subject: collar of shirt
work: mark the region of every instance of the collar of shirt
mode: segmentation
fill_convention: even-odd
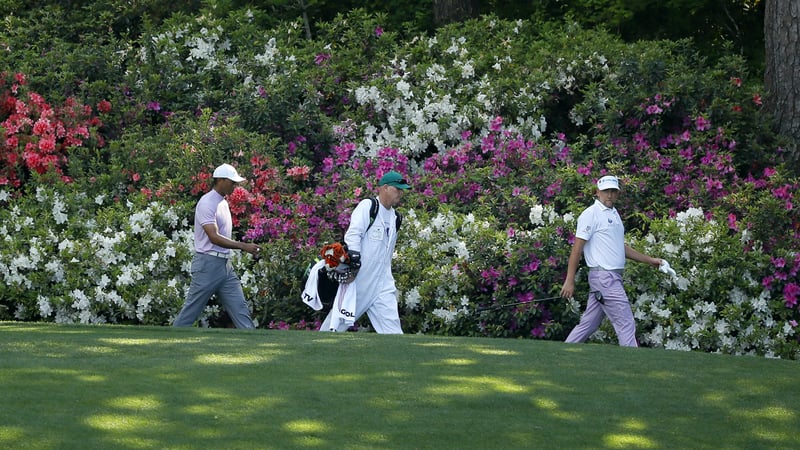
[[[600,200],[596,199],[595,200],[595,205],[599,207],[601,210],[606,211],[612,211],[616,209],[612,206],[613,207],[606,207]]]

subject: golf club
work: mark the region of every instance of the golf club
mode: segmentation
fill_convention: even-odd
[[[553,297],[549,297],[524,301],[510,303],[504,304],[497,304],[489,306],[480,307],[476,308],[475,312],[481,312],[494,309],[500,309],[512,306],[516,306],[520,305],[536,303],[561,299],[561,296],[555,296]]]

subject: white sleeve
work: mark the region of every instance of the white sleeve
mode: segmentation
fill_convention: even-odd
[[[576,231],[575,236],[585,241],[589,241],[594,231],[594,216],[593,212],[591,208],[586,208],[580,215],[577,221]]]
[[[348,249],[360,252],[361,248],[362,239],[369,226],[370,211],[371,205],[371,199],[363,199],[354,209],[351,215],[350,223],[345,235],[344,240],[348,247]]]

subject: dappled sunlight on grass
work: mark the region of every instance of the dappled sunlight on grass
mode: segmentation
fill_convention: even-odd
[[[96,341],[106,343],[111,345],[128,346],[157,345],[161,345],[165,344],[165,340],[155,339],[129,338],[101,338]],[[174,340],[172,339],[168,342],[172,344],[179,343],[179,340]]]
[[[274,354],[231,354],[207,353],[206,354],[198,355],[195,359],[195,361],[201,364],[230,365],[259,364],[269,362],[273,360],[276,355]]]
[[[25,435],[25,431],[22,427],[4,426],[0,426],[0,445],[2,445],[4,441],[15,441],[21,439]]]
[[[440,362],[446,365],[450,365],[463,366],[476,364],[479,362],[478,361],[470,359],[458,358],[460,359],[453,358],[449,358],[451,359],[445,359]]]
[[[332,431],[330,427],[325,423],[318,420],[300,419],[287,422],[282,426],[286,430],[295,433],[326,433]]]
[[[703,400],[712,403],[722,403],[728,400],[728,393],[719,391],[711,391],[703,395]]]
[[[376,445],[385,446],[389,442],[390,442],[388,438],[385,434],[377,432],[363,431],[365,432],[360,432],[357,436],[358,441],[361,442],[368,443],[372,445]]]
[[[621,448],[655,448],[659,447],[657,443],[654,442],[650,439],[644,436],[632,434],[610,434],[605,436],[603,440],[606,447],[614,449]]]
[[[385,416],[393,422],[397,423],[402,422],[410,422],[414,421],[414,414],[410,411],[405,410],[393,409]],[[393,407],[397,407],[394,404]]]
[[[331,433],[335,434],[337,431],[333,426],[323,421],[310,419],[299,419],[289,421],[282,425],[282,429],[287,432],[295,435],[293,441],[297,447],[322,448],[326,448],[330,447],[329,438]],[[363,448],[365,444],[369,448],[375,447],[379,448],[388,446],[391,441],[386,434],[367,430],[363,430],[349,436],[353,444],[348,447],[353,448]],[[335,437],[337,441],[340,441],[339,437]]]
[[[639,419],[635,418],[626,418],[621,420],[618,426],[622,431],[618,433],[612,433],[605,435],[603,439],[607,447],[612,448],[655,448],[660,446],[655,442],[642,434],[648,430],[647,425]]]
[[[95,374],[91,375],[87,374],[81,374],[76,376],[76,379],[89,383],[102,383],[107,381],[107,377],[105,376]]]
[[[157,397],[153,395],[138,395],[136,396],[127,396],[110,399],[105,402],[107,406],[120,409],[125,409],[137,411],[150,410],[155,410],[162,407],[163,405],[162,401]]]
[[[108,346],[83,346],[78,349],[82,353],[101,355],[106,355],[119,353],[120,349],[115,348]]]
[[[120,413],[116,414],[104,413],[89,416],[85,419],[85,423],[89,426],[96,429],[113,431],[117,432],[124,431],[146,430],[152,425],[152,421],[136,414],[124,414]]]
[[[548,398],[543,398],[539,397],[533,399],[533,404],[541,410],[545,411],[555,418],[567,420],[573,420],[579,418],[576,414],[567,412],[562,410],[559,405],[555,400]]]
[[[445,342],[425,342],[423,343],[415,343],[412,345],[423,347],[441,347],[445,348],[456,347],[455,345]]]
[[[647,429],[647,425],[641,420],[637,418],[628,418],[624,419],[620,425],[620,427],[626,430],[633,431],[642,431]]]
[[[784,407],[778,406],[771,406],[752,410],[736,410],[731,412],[731,414],[748,420],[757,419],[766,419],[772,421],[792,421],[796,419],[796,414],[792,411]]]
[[[381,377],[382,376],[389,379],[407,379],[409,378],[413,375],[407,372],[391,371],[388,371],[381,373]]]
[[[306,448],[304,447],[313,448],[325,448],[327,444],[326,440],[322,438],[314,436],[302,436],[294,438],[294,447],[301,448]]]
[[[438,379],[445,381],[447,384],[427,388],[426,391],[432,394],[443,395],[486,395],[488,391],[492,392],[515,393],[524,393],[529,391],[528,387],[517,384],[510,380],[504,378],[483,376],[475,377],[465,377],[443,376]]]
[[[468,346],[468,349],[476,353],[484,355],[512,356],[518,356],[519,352],[503,349],[492,347]]]
[[[661,371],[651,371],[646,374],[646,376],[654,379],[661,380],[675,380],[678,376],[675,372],[665,371]]]
[[[355,373],[348,373],[346,374],[340,374],[320,376],[314,376],[313,379],[317,381],[324,382],[351,383],[354,382],[363,381],[367,378],[363,375]]]
[[[533,379],[537,374],[532,374],[529,379],[528,384],[539,389],[546,390],[557,390],[562,391],[567,389],[563,384],[554,382],[554,381],[544,377],[544,375],[539,376],[539,378]]]
[[[210,404],[200,404],[188,405],[183,409],[188,413],[198,415],[214,416],[218,408],[218,405],[208,403]]]

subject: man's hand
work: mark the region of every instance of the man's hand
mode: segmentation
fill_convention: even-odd
[[[242,250],[253,255],[259,255],[261,250],[259,246],[257,244],[253,243],[242,243],[241,250]]]
[[[565,299],[569,299],[573,298],[575,289],[575,285],[574,281],[570,280],[566,280],[563,285],[560,293],[561,297]]]

